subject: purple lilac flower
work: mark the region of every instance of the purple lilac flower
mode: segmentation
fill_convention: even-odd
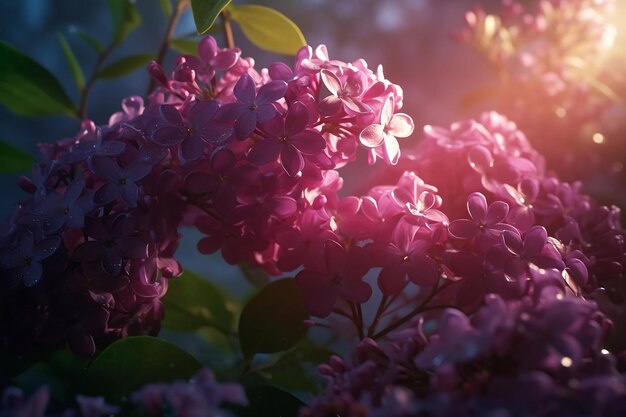
[[[3,281],[0,285],[4,288],[13,288],[21,282],[28,287],[34,286],[41,278],[44,272],[42,262],[49,257],[56,251],[62,241],[58,236],[46,237],[37,237],[34,231],[28,228],[22,228],[18,230],[15,242],[11,245],[0,248],[0,267],[6,271],[3,277]]]
[[[277,80],[271,81],[259,88],[257,93],[254,81],[249,75],[243,74],[235,86],[233,93],[237,99],[237,102],[224,105],[220,110],[219,118],[222,120],[235,120],[234,126],[235,132],[238,138],[243,139],[248,138],[254,131],[259,123],[265,122],[273,118],[277,113],[276,107],[272,103],[278,100],[284,96],[287,89],[287,84],[281,80]]]
[[[257,142],[251,149],[248,155],[248,160],[255,165],[263,165],[275,161],[280,155],[280,163],[289,176],[295,176],[303,169],[305,163],[303,155],[314,155],[321,152],[326,146],[324,139],[319,132],[307,129],[308,119],[308,111],[305,105],[299,102],[294,102],[289,109],[285,118],[279,116],[262,125],[262,130],[267,137]]]
[[[139,196],[139,187],[137,183],[139,181],[149,174],[152,169],[152,165],[139,161],[131,164],[125,168],[121,168],[114,160],[104,157],[95,157],[91,159],[90,168],[94,173],[107,182],[98,189],[94,195],[94,203],[98,205],[105,205],[121,197],[129,207],[136,207]]]
[[[122,270],[125,259],[142,259],[148,256],[147,244],[142,240],[134,236],[136,232],[136,221],[127,215],[120,215],[115,217],[110,217],[103,219],[91,220],[87,223],[85,231],[91,239],[86,241],[75,249],[73,255],[79,262],[92,262],[99,261],[103,270],[110,275],[115,276],[119,275]]]

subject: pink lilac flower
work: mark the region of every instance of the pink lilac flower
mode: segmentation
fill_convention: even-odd
[[[468,239],[475,238],[478,248],[484,251],[500,238],[502,232],[506,230],[515,231],[515,228],[503,222],[507,217],[509,210],[509,206],[505,203],[501,201],[496,201],[488,206],[487,201],[484,195],[480,193],[473,193],[468,197],[467,204],[467,210],[473,220],[463,219],[455,220],[449,224],[449,228],[450,234],[459,239]]]
[[[358,99],[365,92],[367,81],[365,74],[357,70],[350,68],[346,68],[339,76],[327,69],[322,69],[320,73],[322,81],[331,95],[323,99],[319,104],[320,113],[324,115],[333,115],[338,113],[342,110],[351,113],[364,113],[372,110]]]
[[[429,240],[421,239],[419,235],[419,227],[405,222],[399,222],[387,246],[374,244],[371,248],[381,259],[382,268],[378,276],[378,286],[385,295],[397,295],[402,291],[407,282],[407,275],[411,282],[420,286],[433,286],[438,280],[440,275],[438,263],[426,254],[432,244]]]
[[[407,115],[403,113],[393,113],[393,99],[390,95],[385,101],[380,117],[380,123],[371,125],[362,130],[359,136],[361,144],[370,150],[370,162],[376,161],[376,155],[381,156],[390,164],[396,165],[400,156],[400,149],[396,137],[404,138],[410,136],[415,128],[412,119]]]

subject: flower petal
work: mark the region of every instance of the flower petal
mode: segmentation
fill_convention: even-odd
[[[289,144],[284,144],[282,148],[280,155],[281,164],[289,176],[295,177],[304,167],[304,160],[301,154],[293,145]]]
[[[409,136],[413,133],[414,129],[414,123],[411,117],[406,114],[402,113],[398,113],[393,116],[388,126],[388,132],[394,136],[403,138]]]
[[[371,148],[376,148],[382,144],[385,138],[385,134],[383,125],[377,124],[372,124],[361,131],[359,138],[361,144],[366,147]]]
[[[252,104],[256,97],[256,89],[255,84],[252,78],[247,74],[243,74],[239,80],[236,84],[233,91],[239,102],[246,104]]]
[[[273,139],[266,139],[258,142],[251,148],[247,156],[249,162],[254,165],[260,166],[271,162],[276,161],[283,147],[282,143]]]
[[[278,100],[284,96],[287,90],[287,82],[280,80],[275,80],[267,83],[260,88],[257,97],[257,104],[262,104],[274,102]]]

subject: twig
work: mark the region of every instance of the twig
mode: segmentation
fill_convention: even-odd
[[[409,321],[417,315],[434,308],[427,305],[435,296],[453,283],[452,281],[448,281],[440,287],[435,287],[433,290],[423,302],[405,316],[394,322],[390,324],[382,330],[374,335],[372,339],[378,339],[383,337],[392,331],[400,327],[404,324]]]
[[[233,34],[231,23],[231,18],[229,10],[223,9],[220,14],[223,25],[223,33],[225,41],[227,48],[235,48],[235,44]]]
[[[78,118],[82,120],[86,118],[87,114],[88,102],[89,95],[94,84],[97,79],[102,66],[110,54],[116,46],[115,42],[111,42],[103,52],[99,56],[94,69],[82,92],[79,107],[77,113]]]

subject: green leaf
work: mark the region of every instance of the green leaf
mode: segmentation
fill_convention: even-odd
[[[0,41],[0,101],[12,112],[20,115],[31,116],[36,116],[58,114],[74,114],[74,107],[60,83],[50,72],[32,59],[4,41]]]
[[[154,337],[144,336],[137,336],[119,340],[113,343],[98,355],[91,363],[86,372],[84,388],[87,394],[98,395],[103,395],[113,403],[120,403],[126,397],[136,390],[149,383],[168,382],[190,378],[201,366],[196,359],[183,350],[171,343]]]
[[[300,291],[293,278],[287,278],[272,283],[262,289],[245,305],[241,314],[239,324],[239,334],[242,351],[245,357],[249,359],[257,353],[273,353],[288,349],[295,345],[307,332],[307,326],[303,323],[308,317]]]
[[[162,11],[165,16],[170,16],[172,13],[172,7],[171,0],[159,0],[160,2],[160,6]]]
[[[20,149],[0,139],[0,173],[15,173],[27,171],[31,168],[35,161],[32,157]]]
[[[260,371],[261,376],[282,388],[290,390],[312,393],[321,391],[321,381],[316,372],[317,366],[321,363],[328,362],[329,358],[334,354],[331,350],[310,344],[308,345],[300,345],[284,353],[276,363],[271,366]]]
[[[97,40],[87,33],[83,31],[77,30],[75,33],[79,38],[93,49],[99,54],[101,54],[105,51],[103,47]]]
[[[70,46],[64,36],[58,33],[58,38],[71,71],[77,86],[81,91],[84,86],[85,82],[84,75],[80,66]]]
[[[244,263],[240,263],[239,267],[247,281],[251,284],[256,287],[262,287],[269,284],[270,280],[269,276],[265,270],[261,268],[250,267],[250,266]]]
[[[198,47],[199,41],[188,39],[180,38],[178,39],[173,39],[170,44],[170,47],[175,50],[184,54],[196,55],[198,52]]]
[[[242,417],[274,416],[287,417],[296,417],[300,408],[305,404],[297,398],[289,393],[274,386],[267,384],[267,381],[242,381],[244,386],[249,403],[247,407],[237,406],[230,406],[235,411],[237,416]]]
[[[102,79],[112,79],[117,78],[132,72],[141,67],[145,66],[154,58],[154,54],[136,54],[138,55],[133,55],[122,58],[115,62],[101,69],[98,74],[98,77]]]
[[[129,0],[108,0],[108,4],[111,12],[113,23],[113,42],[116,46],[123,42],[130,32],[138,27],[141,22],[141,18],[134,4]]]
[[[204,327],[212,327],[226,333],[230,331],[235,316],[229,309],[229,301],[222,291],[205,279],[187,270],[182,276],[170,280],[167,294],[162,299],[165,312],[165,318],[162,325],[166,329],[178,331],[194,331]]]
[[[229,0],[191,0],[191,6],[192,12],[198,33],[201,34],[205,34],[212,27],[221,11],[232,2]]]
[[[232,19],[239,24],[245,36],[254,44],[260,48],[272,52],[289,55],[295,55],[300,48],[306,45],[306,41],[302,33],[296,24],[280,12],[268,7],[256,5],[243,5],[236,7],[232,7],[231,12]]]

